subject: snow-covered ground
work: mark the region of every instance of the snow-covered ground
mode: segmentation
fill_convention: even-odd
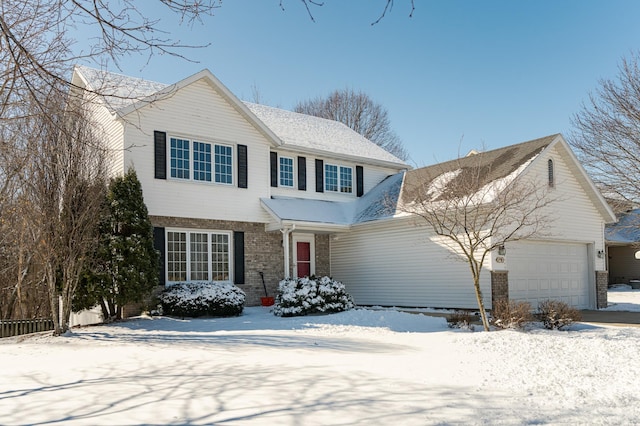
[[[623,311],[640,312],[640,290],[633,290],[628,284],[617,284],[608,290],[608,307],[604,310]]]
[[[356,310],[334,315],[294,318],[275,318],[267,308],[255,307],[236,318],[183,320],[164,318],[139,318],[118,324],[80,328],[58,339],[42,334],[0,340],[0,424],[80,424],[84,425],[177,424],[349,425],[510,424],[636,424],[640,422],[640,328],[603,327],[577,323],[571,331],[548,331],[538,328],[527,332],[501,331],[487,333],[448,329],[444,319],[393,311]],[[615,291],[609,294],[615,306],[640,305],[640,290]]]

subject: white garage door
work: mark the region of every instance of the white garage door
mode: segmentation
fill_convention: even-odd
[[[590,308],[589,273],[587,246],[583,244],[569,244],[520,242],[508,248],[507,256],[509,287],[509,299],[530,302],[533,308],[537,308],[539,302],[547,299],[560,300],[578,308]]]

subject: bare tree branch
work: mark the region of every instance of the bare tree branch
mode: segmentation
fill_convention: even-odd
[[[325,98],[320,97],[298,103],[294,108],[294,111],[306,114],[339,121],[379,146],[402,160],[406,160],[408,155],[400,139],[392,129],[387,111],[381,105],[374,102],[369,96],[362,92],[358,92],[351,89],[335,90]]]
[[[547,186],[519,175],[517,168],[504,176],[498,176],[492,171],[495,159],[483,152],[438,166],[410,171],[410,177],[405,178],[403,197],[395,207],[396,211],[416,217],[419,223],[426,226],[431,235],[440,237],[438,241],[454,253],[454,258],[466,262],[470,269],[477,301],[485,330],[489,330],[480,283],[480,276],[486,261],[493,251],[507,243],[542,235],[551,222],[546,209],[555,199],[549,195]]]

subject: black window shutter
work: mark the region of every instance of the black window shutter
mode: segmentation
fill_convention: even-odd
[[[306,158],[304,157],[299,156],[297,160],[298,164],[298,189],[306,191]]]
[[[154,248],[159,252],[159,285],[166,286],[165,275],[166,277],[165,268],[165,227],[153,227]]]
[[[364,193],[363,171],[363,167],[361,166],[356,166],[356,187],[357,197],[361,197]]]
[[[278,157],[276,152],[271,152],[270,155],[270,173],[271,187],[277,187],[278,185]]]
[[[237,145],[238,157],[238,188],[248,188],[248,160],[247,145]]]
[[[166,157],[167,150],[166,149],[166,132],[154,131],[154,159],[155,179],[166,179],[166,172],[167,166],[166,162],[167,158]]]
[[[245,284],[245,263],[244,240],[244,232],[240,231],[234,231],[234,284]]]
[[[324,192],[324,165],[323,160],[316,159],[315,162],[316,187],[316,192]]]

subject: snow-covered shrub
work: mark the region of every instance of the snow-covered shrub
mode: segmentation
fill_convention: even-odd
[[[236,316],[242,313],[245,300],[245,292],[233,284],[228,283],[194,282],[189,283],[178,283],[167,288],[160,296],[162,310],[165,315],[170,315],[184,317],[215,316]]]
[[[355,307],[352,297],[346,291],[344,284],[329,277],[326,276],[319,278],[312,277],[308,278],[287,279],[280,281],[273,311],[275,315],[287,317],[292,316],[298,316],[316,313],[331,313],[349,310]]]
[[[539,312],[538,315],[545,328],[553,330],[556,329],[562,329],[581,319],[579,311],[564,302],[555,300],[547,300],[540,303],[538,308]]]
[[[534,320],[530,303],[506,300],[499,300],[494,305],[491,314],[491,324],[499,328],[508,329],[523,329],[526,325]]]

